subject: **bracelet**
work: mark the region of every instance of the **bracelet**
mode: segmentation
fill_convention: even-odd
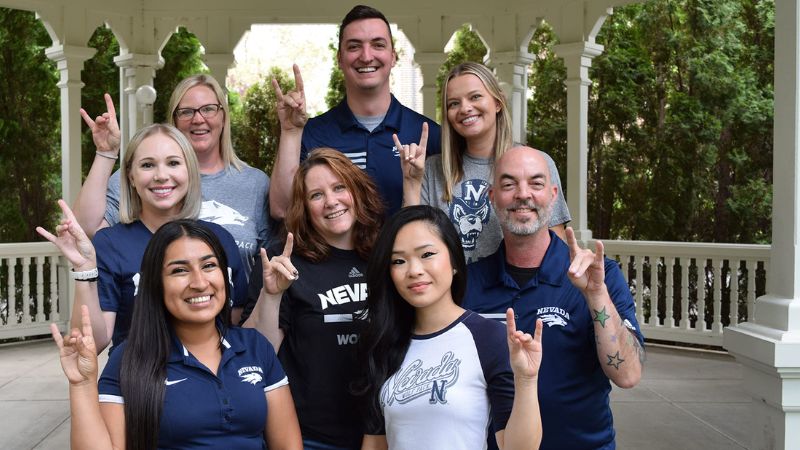
[[[116,160],[118,159],[118,155],[112,156],[105,154],[105,152],[96,151],[96,155],[109,159],[117,161]]]
[[[84,271],[79,271],[77,272],[73,270],[70,271],[70,276],[72,280],[79,281],[84,281],[89,282],[98,281],[99,277],[98,269],[96,267],[92,269]]]

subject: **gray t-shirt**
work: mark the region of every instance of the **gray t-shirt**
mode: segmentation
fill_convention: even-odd
[[[442,200],[444,192],[444,179],[440,154],[432,156],[426,160],[425,173],[421,188],[421,203],[438,207],[448,214],[460,237],[468,264],[494,253],[502,240],[502,231],[488,196],[490,184],[492,163],[490,159],[480,159],[464,154],[463,165],[463,177],[452,189],[453,198],[449,203]],[[559,174],[554,161],[544,152],[553,182],[558,188],[558,194],[554,204],[550,223],[550,227],[569,222],[571,218],[562,190]]]
[[[253,259],[258,253],[260,247],[266,244],[268,237],[268,200],[269,178],[263,171],[245,165],[241,171],[232,166],[214,174],[201,174],[202,206],[199,219],[219,224],[232,235],[238,247],[246,273],[248,278],[253,265]],[[106,205],[105,220],[112,226],[119,222],[120,173],[118,169],[110,178],[106,195]]]

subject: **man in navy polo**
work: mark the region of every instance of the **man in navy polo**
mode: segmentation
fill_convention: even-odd
[[[398,149],[394,145],[392,135],[397,134],[401,144],[419,143],[424,122],[428,124],[427,155],[438,154],[440,150],[440,128],[435,122],[402,105],[390,92],[390,73],[397,60],[388,19],[379,11],[369,6],[357,5],[347,14],[340,25],[337,60],[344,77],[346,97],[340,104],[320,116],[310,119],[304,128],[305,100],[299,69],[295,66],[296,91],[284,95],[276,88],[279,100],[278,108],[282,126],[281,145],[273,170],[270,191],[270,212],[275,219],[282,219],[291,201],[291,183],[299,162],[314,148],[331,147],[344,153],[350,160],[369,174],[375,182],[387,207],[387,216],[401,207],[403,181]],[[295,144],[302,134],[301,145]]]
[[[541,319],[546,325],[543,336],[543,356],[538,387],[543,429],[542,449],[615,449],[615,436],[609,400],[610,380],[621,388],[631,388],[640,381],[643,359],[643,339],[635,315],[635,305],[617,263],[604,257],[602,243],[597,241],[595,253],[578,245],[571,228],[567,228],[567,243],[563,241],[547,228],[557,189],[552,183],[547,165],[540,151],[527,147],[515,147],[504,154],[496,163],[493,183],[489,195],[501,224],[504,240],[496,253],[468,266],[468,287],[463,306],[490,317],[501,318],[509,306],[514,308],[519,329],[533,333],[536,320]]]

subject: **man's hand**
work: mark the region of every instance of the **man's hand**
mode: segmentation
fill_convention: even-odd
[[[568,276],[573,285],[579,289],[587,297],[596,294],[601,294],[607,291],[605,284],[604,247],[601,241],[596,241],[596,252],[581,248],[578,244],[573,231],[572,227],[567,227],[566,231],[567,243],[569,250],[571,263],[568,270]]]
[[[303,80],[298,66],[294,63],[293,68],[295,80],[295,89],[284,94],[275,78],[271,81],[277,97],[277,111],[282,131],[291,131],[303,128],[308,120],[308,116],[306,110],[306,106]]]

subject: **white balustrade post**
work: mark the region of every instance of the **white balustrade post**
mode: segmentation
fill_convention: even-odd
[[[585,41],[555,45],[552,50],[564,60],[567,70],[567,79],[565,83],[567,88],[567,198],[572,218],[572,225],[578,242],[588,242],[591,238],[591,231],[588,226],[588,201],[587,197],[588,175],[588,97],[590,84],[589,69],[593,58],[601,54],[604,47],[593,42]]]
[[[117,106],[121,136],[120,160],[122,160],[127,144],[138,129],[144,126],[144,118],[135,93],[141,86],[148,85],[152,87],[156,70],[163,66],[163,61],[158,54],[146,54],[124,53],[114,58],[115,63],[121,68],[120,100]]]
[[[45,53],[48,58],[55,62],[60,73],[60,79],[57,85],[60,90],[61,150],[61,167],[62,197],[71,205],[76,199],[82,182],[81,167],[81,126],[82,120],[79,113],[81,102],[81,90],[84,85],[81,80],[81,72],[84,62],[89,59],[95,54],[96,50],[92,48],[57,44],[47,49]]]
[[[233,52],[229,53],[207,53],[203,55],[203,59],[211,74],[217,81],[226,93],[227,91],[226,81],[228,72],[235,64],[235,58]],[[227,104],[223,106],[227,108]]]
[[[432,119],[438,121],[436,112],[437,96],[437,90],[436,81],[439,69],[444,62],[447,55],[443,52],[416,52],[414,55],[414,61],[419,65],[422,75],[423,83],[420,89],[423,99],[423,114]],[[444,117],[440,120],[446,120]]]
[[[751,410],[751,449],[800,449],[800,247],[796,239],[800,233],[800,184],[796,181],[800,170],[800,0],[780,0],[775,2],[774,111],[774,128],[772,245],[766,294],[755,301],[756,316],[746,322],[724,329],[724,345],[743,366],[743,386],[753,399]]]
[[[512,120],[512,140],[517,143],[527,143],[527,113],[528,67],[533,61],[534,55],[525,51],[510,51],[508,52],[497,52],[491,53],[490,60],[486,63],[495,66],[497,77],[505,94]],[[541,149],[547,151],[549,149]]]

